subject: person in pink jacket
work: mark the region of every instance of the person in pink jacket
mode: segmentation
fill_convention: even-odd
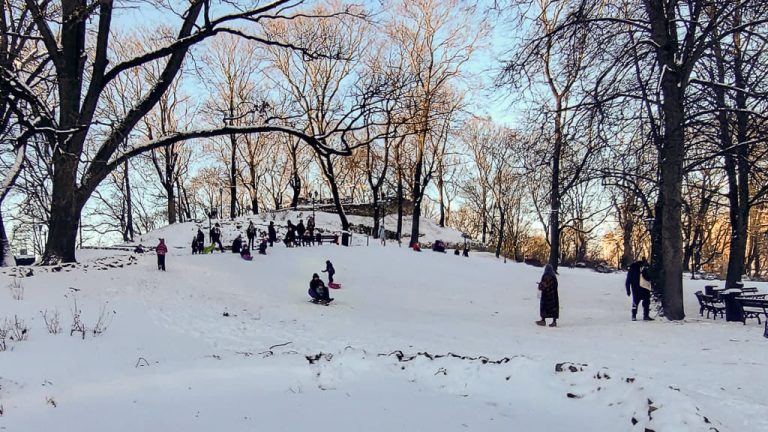
[[[158,270],[166,271],[165,264],[165,256],[168,250],[163,238],[159,238],[159,243],[155,249],[157,254],[158,264]]]

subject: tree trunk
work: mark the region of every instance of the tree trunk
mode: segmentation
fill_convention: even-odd
[[[402,227],[404,208],[404,187],[403,182],[402,169],[400,168],[399,159],[398,160],[397,190],[397,217],[396,230],[398,243],[402,237]]]
[[[662,80],[664,124],[664,139],[661,149],[661,189],[663,197],[661,236],[661,243],[664,266],[662,281],[662,304],[666,317],[671,320],[681,320],[685,318],[684,310],[682,276],[682,231],[681,220],[683,165],[684,159],[684,122],[683,93],[678,84],[677,72],[667,70]]]
[[[82,205],[78,201],[76,195],[76,183],[77,161],[74,156],[63,152],[55,152],[53,158],[54,173],[52,181],[51,206],[48,241],[43,256],[42,263],[48,265],[63,262],[76,262],[75,255],[77,236]]]
[[[623,254],[621,260],[621,268],[628,268],[634,260],[634,254],[632,238],[634,227],[634,222],[631,215],[627,211],[625,218],[622,235],[623,245]]]
[[[558,267],[560,250],[560,223],[559,212],[561,203],[560,190],[560,161],[563,143],[563,138],[561,116],[562,101],[560,96],[556,96],[556,109],[554,123],[554,129],[555,136],[552,163],[552,172],[550,198],[550,230],[549,234],[550,246],[549,263],[556,271]]]
[[[505,211],[499,206],[499,213],[500,217],[499,230],[496,248],[495,253],[496,258],[500,257],[502,245],[503,243],[505,231]]]
[[[427,120],[425,120],[422,129],[419,133],[418,140],[416,160],[413,178],[413,187],[412,194],[413,208],[411,234],[409,246],[419,242],[419,227],[421,212],[421,203],[423,195],[423,191],[421,187],[421,181],[423,166],[424,150],[426,146],[427,124]]]
[[[486,241],[486,237],[488,229],[487,192],[487,190],[484,179],[481,183],[482,207],[482,233],[481,242],[485,245]]]
[[[378,239],[379,237],[379,228],[380,224],[381,212],[379,204],[379,192],[378,188],[374,187],[372,188],[373,206],[373,230],[372,234],[373,238]]]
[[[423,162],[419,156],[415,167],[413,181],[412,201],[413,206],[412,217],[411,235],[410,237],[409,246],[419,242],[419,226],[421,211],[421,175]]]
[[[230,143],[232,151],[231,153],[230,168],[230,219],[234,219],[237,215],[237,188],[236,183],[237,173],[236,156],[237,138],[234,134],[230,134]],[[233,110],[230,111],[230,116],[233,116]]]
[[[167,196],[167,205],[168,223],[173,224],[177,222],[176,205],[175,191],[173,179],[174,175],[174,168],[173,159],[175,159],[174,154],[169,148],[165,153],[165,180],[164,185]]]
[[[437,184],[439,195],[439,227],[445,227],[446,217],[445,211],[444,190],[444,184],[442,163],[440,163],[438,174],[438,179]]]
[[[135,236],[133,220],[132,213],[132,195],[129,174],[129,165],[127,161],[124,164],[124,177],[125,183],[126,205],[126,221],[125,232],[124,237],[126,241],[133,241]]]
[[[0,208],[0,267],[5,267],[9,266],[14,265],[13,258],[11,254],[9,241],[6,233],[3,220],[2,212]]]

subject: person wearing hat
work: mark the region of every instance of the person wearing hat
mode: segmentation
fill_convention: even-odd
[[[164,240],[164,238],[159,238],[159,243],[155,249],[157,256],[158,270],[166,271],[165,262],[165,256],[168,250]]]
[[[632,321],[637,321],[637,311],[638,307],[642,302],[643,310],[643,321],[653,321],[649,314],[651,293],[651,286],[647,259],[643,258],[630,265],[625,284],[627,296],[632,296],[632,308],[631,313]]]
[[[312,301],[316,303],[326,304],[330,303],[334,299],[329,297],[329,291],[317,273],[314,273],[310,282],[309,287],[308,294],[312,297]]]

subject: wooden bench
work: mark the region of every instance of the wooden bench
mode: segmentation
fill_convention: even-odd
[[[313,241],[318,244],[318,245],[323,243],[324,242],[328,242],[333,243],[340,242],[341,237],[340,235],[332,234],[321,234],[317,233],[319,234],[315,234],[312,240]]]
[[[700,290],[695,293],[700,305],[700,315],[704,317],[704,311],[708,312],[707,313],[707,317],[708,319],[711,312],[713,315],[713,319],[716,319],[718,313],[720,314],[722,319],[724,317],[725,307],[724,302],[718,298],[714,296],[704,294]]]
[[[760,316],[762,315],[768,318],[768,301],[764,298],[755,298],[751,296],[747,297],[743,296],[739,296],[734,298],[741,308],[742,312],[743,323],[746,324],[746,320],[749,318],[756,318],[759,324],[762,322]]]

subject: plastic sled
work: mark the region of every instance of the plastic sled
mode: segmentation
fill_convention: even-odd
[[[252,255],[247,255],[249,256],[241,256],[242,258],[243,259],[247,261],[252,261],[253,257]]]
[[[328,286],[329,288],[334,289],[339,289],[341,288],[341,284],[340,284],[333,282],[335,283],[329,283]]]
[[[215,245],[213,244],[204,248],[203,249],[201,253],[205,254],[209,254],[212,253],[215,247]]]

